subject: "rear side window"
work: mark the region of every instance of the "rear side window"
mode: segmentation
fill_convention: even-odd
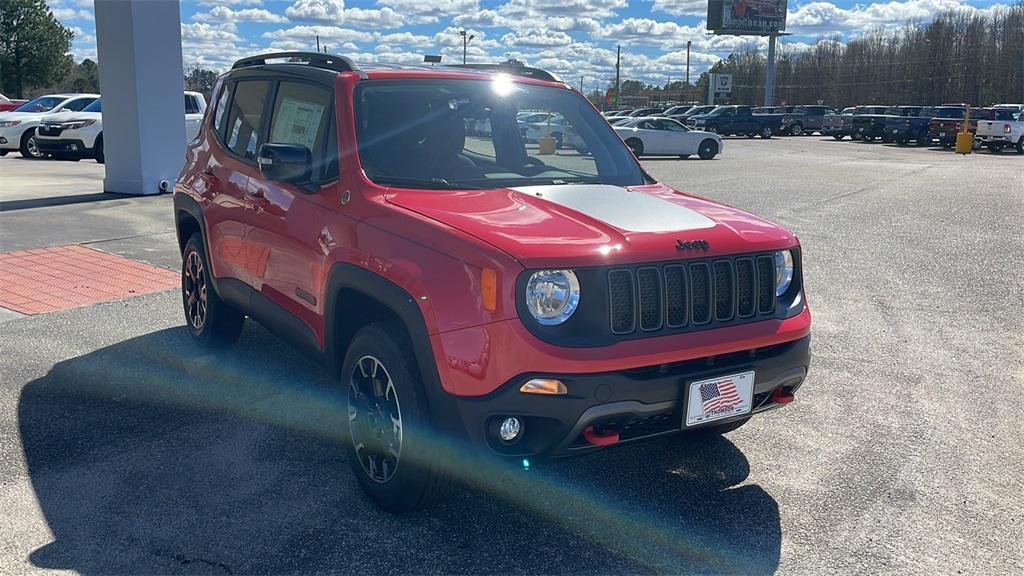
[[[199,103],[196,97],[192,95],[188,94],[184,95],[185,105],[185,114],[195,114],[201,112],[200,108]]]
[[[293,82],[281,82],[277,91],[271,118],[269,142],[284,144],[294,144],[303,146],[310,150],[314,163],[313,172],[314,178],[322,181],[330,178],[331,173],[337,174],[337,150],[336,135],[330,134],[329,126],[331,122],[331,91],[324,86]],[[333,140],[333,151],[327,152],[328,140]]]
[[[224,83],[217,99],[214,121],[214,127],[217,134],[223,139],[224,135],[228,108],[232,85],[228,83]]]
[[[270,83],[266,81],[239,81],[236,85],[227,117],[227,129],[225,133],[225,144],[230,151],[239,156],[249,159],[254,159],[260,142],[260,133],[264,107]]]

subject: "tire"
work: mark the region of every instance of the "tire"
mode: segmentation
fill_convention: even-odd
[[[874,142],[875,138],[874,136],[863,136],[862,138],[865,142],[870,143]]]
[[[1020,139],[1018,141],[1016,145],[1016,149],[1019,155],[1020,154],[1024,154],[1024,135],[1022,135]]]
[[[99,135],[94,145],[94,155],[95,161],[99,164],[104,164],[105,162],[104,143],[102,135]]]
[[[746,424],[750,420],[749,416],[744,418],[718,425],[714,425],[706,426],[693,430],[689,432],[690,437],[707,437],[723,435],[736,430]]]
[[[698,155],[701,160],[711,160],[718,154],[719,148],[718,144],[713,139],[705,139],[700,144],[698,150]]]
[[[831,136],[837,141],[839,141],[843,140],[844,136],[845,135],[839,134],[835,134]]]
[[[22,157],[30,159],[41,159],[46,155],[39,151],[35,141],[35,133],[34,129],[30,131],[26,130],[21,137],[19,150],[22,156]]]
[[[345,442],[352,471],[364,492],[381,509],[393,513],[409,512],[430,506],[446,494],[451,484],[449,476],[444,473],[443,459],[439,449],[431,447],[431,424],[425,396],[406,333],[400,325],[390,322],[371,324],[361,329],[354,337],[346,353],[341,374],[347,397],[348,417],[344,419],[347,434]]]
[[[895,143],[899,146],[904,146],[908,144],[908,139],[904,137],[899,137],[895,139]]]
[[[628,138],[625,143],[633,152],[638,159],[643,153],[644,149],[642,141],[637,138]]]
[[[989,144],[988,147],[990,153],[997,154],[1001,153],[1004,146],[1003,144]]]
[[[858,133],[854,133],[852,134],[851,135],[851,140],[858,141],[862,139],[862,135]]]
[[[211,278],[210,269],[201,234],[197,231],[189,238],[182,255],[182,301],[188,329],[191,335],[201,346],[212,349],[223,348],[237,341],[243,327],[244,314],[221,300],[210,282]]]
[[[793,136],[801,136],[805,134],[803,126],[801,123],[798,122],[789,127],[789,134]]]
[[[9,151],[10,150],[4,149],[0,149],[0,157],[3,157],[7,155]]]
[[[771,139],[774,134],[774,130],[769,126],[764,126],[759,132],[759,136],[763,139]]]
[[[983,144],[981,140],[977,138],[973,138],[971,148],[975,151],[980,150],[983,146]]]
[[[949,140],[941,140],[940,143],[942,147],[946,149],[950,149],[954,147],[954,142]]]

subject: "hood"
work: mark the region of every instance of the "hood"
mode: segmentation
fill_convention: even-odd
[[[65,122],[79,120],[101,120],[102,116],[102,112],[69,112],[63,112],[45,115],[40,120],[41,123],[54,122]]]
[[[3,121],[37,122],[53,119],[62,119],[74,113],[66,111],[58,112],[18,112],[8,111],[3,114]]]
[[[549,266],[581,266],[658,261],[781,249],[795,244],[795,237],[788,231],[770,222],[733,208],[681,193],[661,184],[625,188],[607,185],[573,184],[500,189],[483,191],[391,189],[387,195],[389,202],[461,230],[496,247],[530,268]],[[708,249],[677,247],[677,241],[707,243]]]

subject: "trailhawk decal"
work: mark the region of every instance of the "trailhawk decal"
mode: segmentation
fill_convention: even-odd
[[[656,196],[611,185],[595,184],[565,184],[559,185],[512,188],[518,192],[531,195],[581,213],[624,231],[635,232],[677,232],[710,228],[715,225],[712,220],[693,210]]]

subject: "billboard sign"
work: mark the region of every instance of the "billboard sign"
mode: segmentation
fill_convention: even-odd
[[[727,94],[731,93],[732,81],[732,74],[713,74],[712,78],[715,94]]]
[[[785,31],[788,4],[787,0],[709,0],[707,24],[708,30],[717,34],[740,35],[767,35]]]

